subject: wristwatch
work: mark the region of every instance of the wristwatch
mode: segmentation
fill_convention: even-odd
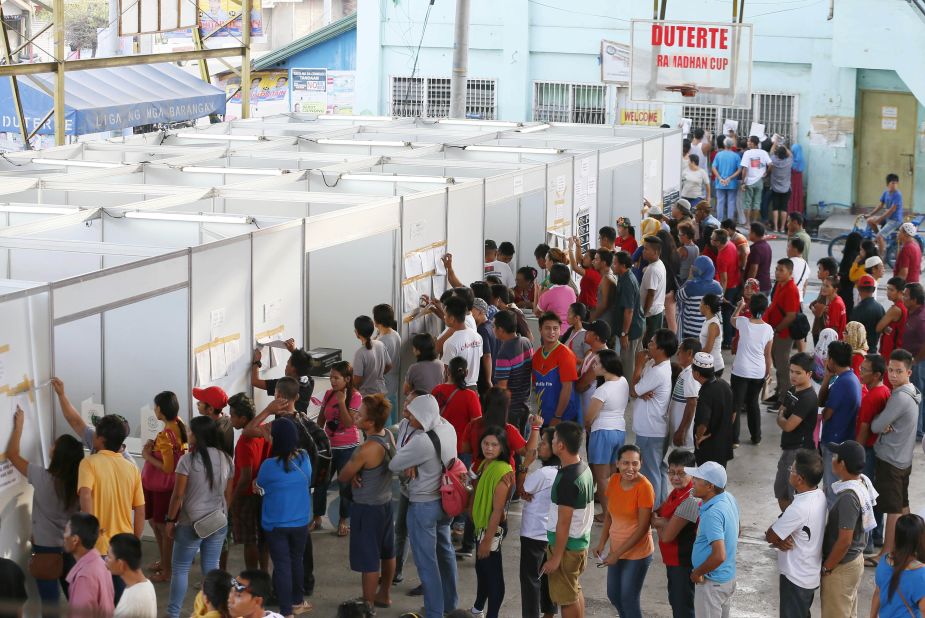
[[[164,518],[164,523],[166,524],[171,523],[175,523],[177,522],[177,518],[175,517],[173,518],[167,517]]]
[[[262,367],[262,362],[259,360],[255,360],[252,364],[257,367],[260,368]]]
[[[625,331],[621,331],[620,336],[620,337],[624,337],[627,336],[627,332]]]

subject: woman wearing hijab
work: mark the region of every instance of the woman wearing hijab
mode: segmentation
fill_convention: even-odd
[[[793,144],[791,148],[792,159],[791,176],[791,191],[788,206],[788,213],[798,212],[803,214],[804,210],[804,194],[803,175],[806,165],[802,147],[798,144]]]
[[[676,293],[676,301],[678,309],[677,323],[679,340],[689,337],[698,338],[705,318],[700,310],[700,305],[704,296],[708,294],[722,295],[722,289],[719,283],[715,279],[715,268],[713,263],[707,256],[699,256],[691,267],[690,275],[687,281]]]
[[[860,322],[852,321],[847,323],[843,340],[851,346],[852,350],[852,368],[855,374],[859,376],[860,366],[868,352],[869,348],[866,327]]]

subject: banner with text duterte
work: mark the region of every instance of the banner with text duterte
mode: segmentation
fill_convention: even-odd
[[[727,107],[751,107],[752,24],[709,23],[633,20],[631,30],[631,59],[630,98],[635,101],[656,101],[672,103],[695,103],[701,105],[721,105]]]

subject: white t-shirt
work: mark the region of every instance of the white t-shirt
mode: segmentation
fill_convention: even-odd
[[[649,317],[657,315],[665,311],[666,279],[666,270],[664,264],[660,259],[647,266],[643,274],[641,282],[641,294],[642,298],[640,302],[644,304],[649,290],[655,290],[652,303],[648,311],[645,315]]]
[[[746,172],[745,181],[747,185],[753,185],[761,180],[764,176],[768,166],[771,162],[770,156],[763,150],[758,148],[746,151],[743,155],[741,161],[741,167],[746,168]]]
[[[699,165],[704,167],[704,157],[702,149],[702,142],[698,142],[697,144],[691,144],[689,154],[696,154],[699,159]]]
[[[718,313],[708,320],[705,320],[702,325],[699,338],[703,351],[712,355],[714,362],[714,370],[717,371],[724,369],[724,361],[721,350],[722,338],[722,326],[721,317]],[[707,342],[709,337],[709,325],[716,324],[719,328],[719,332],[715,338],[713,344],[712,349],[706,349]]]
[[[686,165],[681,174],[681,186],[680,195],[686,199],[695,198],[693,199],[705,197],[706,187],[709,183],[709,177],[703,167],[693,170]]]
[[[445,365],[449,365],[450,361],[457,356],[461,356],[467,361],[468,369],[466,380],[466,385],[471,386],[477,384],[483,351],[482,338],[477,332],[468,328],[464,328],[453,333],[444,343],[442,360]]]
[[[558,470],[557,466],[544,466],[529,473],[524,480],[524,491],[532,495],[532,500],[523,502],[520,536],[536,540],[547,541],[547,524],[551,503],[551,490]]]
[[[488,280],[491,274],[493,279],[500,276],[501,282],[508,288],[512,288],[516,286],[515,277],[509,264],[498,260],[491,262],[485,263],[484,268],[485,279]]]
[[[732,374],[743,378],[762,379],[766,376],[765,351],[766,345],[774,340],[774,330],[769,324],[762,322],[757,324],[750,322],[749,318],[740,316],[735,319],[734,326],[739,332],[737,351],[734,357]]]
[[[589,371],[594,372],[599,363],[598,355],[594,351],[590,350],[581,361],[581,367],[579,373],[579,378]],[[587,389],[580,394],[582,402],[582,409],[587,410],[597,386],[596,380],[592,380]]]
[[[814,490],[793,495],[795,499],[771,527],[774,532],[782,539],[792,536],[795,544],[792,550],[778,552],[778,560],[780,573],[797,586],[807,589],[814,589],[820,586],[822,558],[822,545],[826,521],[827,507],[824,490],[818,488]]]
[[[667,434],[667,414],[671,391],[671,365],[668,359],[656,365],[653,360],[648,360],[643,368],[640,380],[635,387],[636,394],[653,393],[653,397],[646,399],[636,399],[633,406],[633,429],[637,436],[664,438]]]
[[[670,433],[673,435],[681,425],[683,420],[688,398],[698,398],[701,384],[693,378],[691,365],[680,372],[671,395],[670,412]],[[693,435],[694,423],[692,418],[688,428],[688,434],[681,448],[693,449],[695,445]]]
[[[126,588],[113,614],[114,618],[157,618],[157,598],[153,584],[149,580],[145,581]]]
[[[602,402],[602,407],[598,415],[593,422],[591,428],[592,432],[600,430],[626,430],[625,411],[629,401],[629,386],[627,381],[623,376],[618,379],[606,382],[597,388],[592,398]]]
[[[793,266],[792,278],[798,289],[800,302],[803,303],[805,288],[808,280],[809,270],[809,264],[801,257],[795,257],[793,258],[788,258],[793,262]]]

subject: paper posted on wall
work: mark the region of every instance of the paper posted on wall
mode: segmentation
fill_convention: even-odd
[[[89,426],[94,426],[93,417],[102,418],[105,414],[105,410],[104,405],[94,403],[91,397],[81,401],[81,417],[85,424]]]
[[[163,423],[157,419],[155,412],[150,405],[145,405],[140,410],[140,441],[143,445],[149,440],[154,440],[163,427]]]

